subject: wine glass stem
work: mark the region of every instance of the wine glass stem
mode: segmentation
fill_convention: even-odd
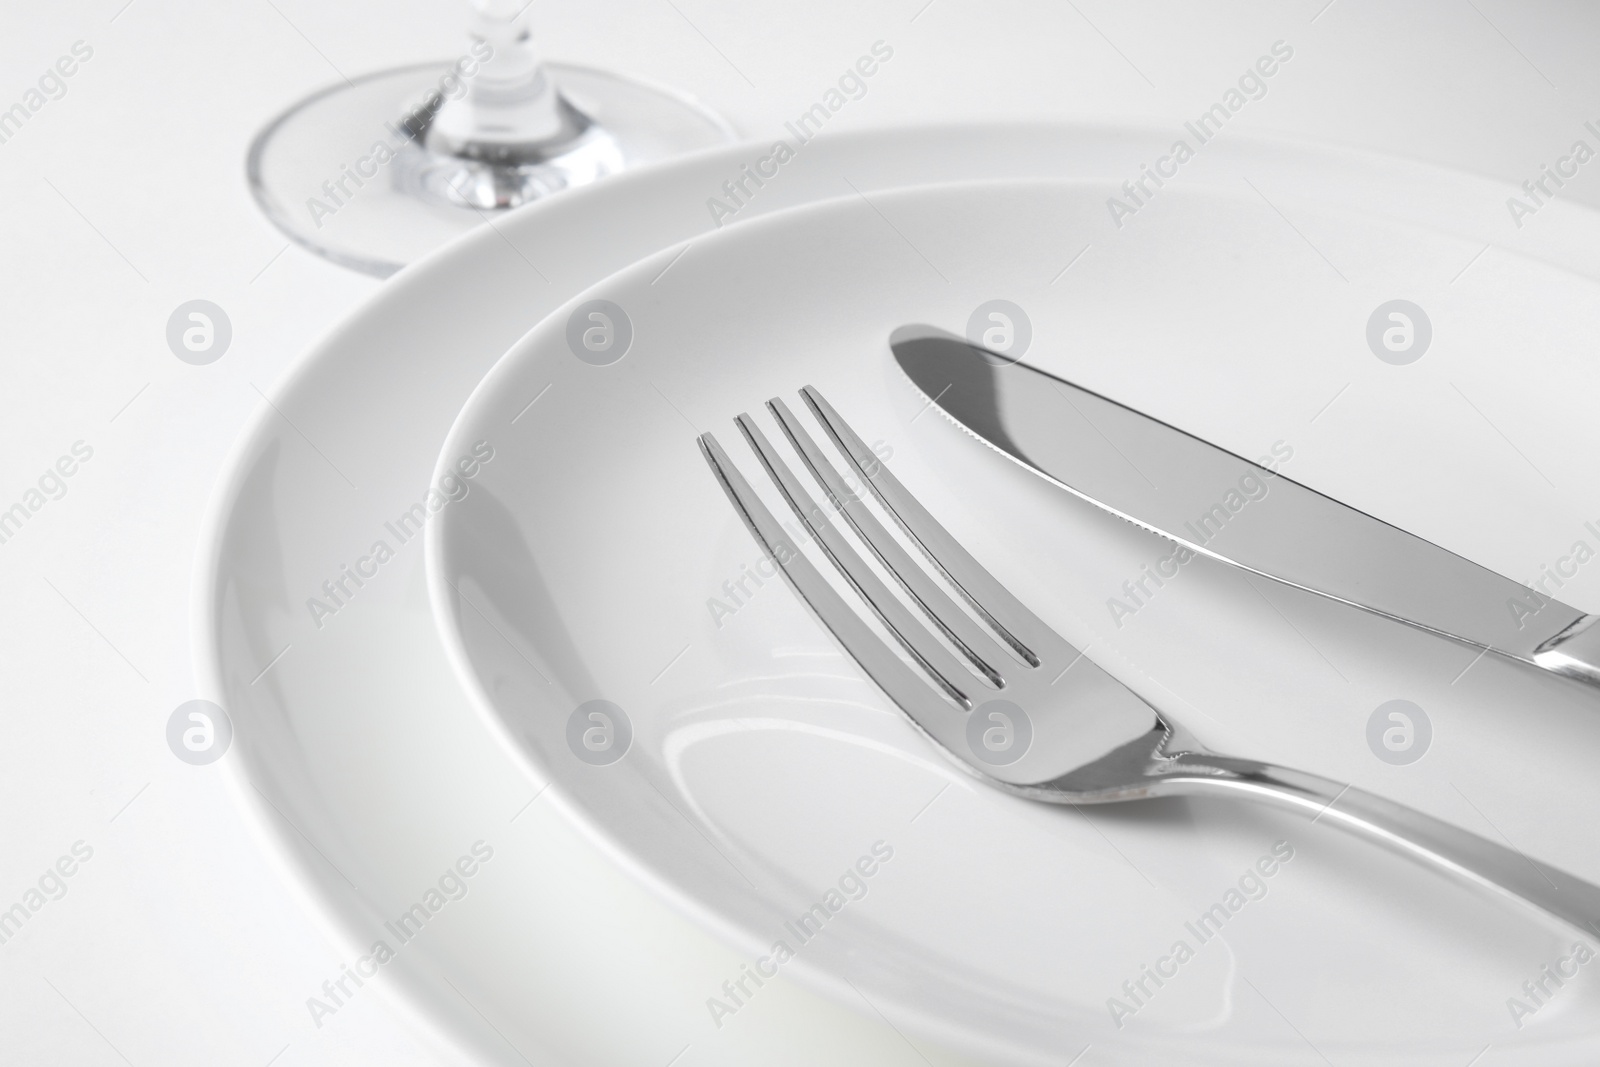
[[[438,153],[488,159],[504,156],[525,156],[530,149],[571,143],[588,125],[560,95],[541,60],[523,14],[529,5],[523,0],[475,0],[468,53],[479,60],[475,76],[463,79],[465,91],[443,101],[429,128],[428,148]]]

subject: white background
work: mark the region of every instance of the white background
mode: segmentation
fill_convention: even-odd
[[[184,766],[165,747],[166,717],[193,694],[188,621],[192,564],[202,513],[233,438],[297,356],[378,286],[289,245],[256,211],[243,182],[243,157],[254,131],[290,102],[340,77],[459,52],[463,6],[450,0],[320,3],[309,0],[101,0],[5,6],[0,13],[0,110],[11,105],[79,39],[95,52],[52,102],[0,149],[0,506],[9,507],[79,439],[95,450],[68,488],[0,549],[0,908],[9,905],[80,838],[95,855],[0,953],[0,1061],[11,1063],[405,1064],[438,1062],[380,1002],[319,1032],[309,1025],[303,999],[328,973],[323,939],[257,854],[214,769]],[[536,0],[534,22],[550,57],[617,68],[694,92],[752,138],[773,135],[878,38],[896,48],[895,61],[829,129],[919,120],[1046,118],[1179,124],[1204,108],[1276,39],[1292,43],[1296,59],[1235,122],[1245,128],[1370,147],[1520,181],[1564,151],[1585,118],[1600,118],[1600,10],[1577,2],[1308,0],[1292,3],[921,1]],[[170,311],[194,297],[218,302],[233,320],[233,345],[220,363],[196,368],[174,359],[163,336]],[[1600,177],[1585,171],[1561,195],[1600,203]],[[1600,605],[1596,576],[1584,575],[1567,599],[1593,610]]]

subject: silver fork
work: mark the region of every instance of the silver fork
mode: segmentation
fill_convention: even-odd
[[[1227,795],[1298,810],[1449,873],[1493,895],[1510,898],[1589,933],[1600,933],[1600,887],[1410,808],[1337,781],[1256,761],[1209,753],[1168,716],[1149,705],[1044,624],[976,561],[917,501],[814,387],[800,394],[859,482],[852,487],[781,398],[766,406],[830,504],[819,506],[748,413],[735,422],[803,527],[913,661],[899,656],[826,579],[758,496],[711,433],[699,437],[700,448],[741,518],[799,595],[857,663],[914,724],[961,767],[1009,793],[1051,803],[1093,804],[1175,795]],[[910,539],[967,602],[965,611],[865,505],[861,485],[869,489]],[[932,625],[929,629],[844,536],[829,514],[841,516]]]

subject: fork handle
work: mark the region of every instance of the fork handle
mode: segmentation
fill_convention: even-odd
[[[1406,806],[1346,784],[1304,772],[1202,752],[1180,752],[1168,770],[1154,777],[1147,795],[1214,795],[1243,797],[1311,814],[1313,822],[1326,822],[1456,876],[1495,896],[1509,898],[1592,935],[1600,933],[1600,887],[1537,861],[1513,847],[1506,847]]]

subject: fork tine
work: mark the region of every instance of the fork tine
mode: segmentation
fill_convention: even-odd
[[[964,611],[931,577],[926,567],[918,563],[865,505],[859,492],[851,488],[781,398],[768,401],[768,407],[809,470],[854,529],[933,622],[995,687],[1005,686],[998,666],[1010,660],[997,642]]]
[[[816,569],[749,485],[711,433],[698,437],[701,451],[734,507],[765,553],[775,561],[794,589],[874,683],[923,730],[945,745],[944,735],[959,735],[966,716],[946,702],[935,688],[896,655]]]
[[[816,504],[749,415],[743,413],[735,421],[790,507],[844,577],[912,656],[929,672],[936,684],[965,709],[972,705],[960,682],[972,678],[955,658],[891,591],[836,529],[823,508]]]
[[[963,548],[886,467],[815,388],[807,385],[800,392],[830,437],[882,503],[932,561],[966,597],[997,634],[1031,666],[1039,666],[1041,653],[1060,649],[1065,643],[1030,611]]]

